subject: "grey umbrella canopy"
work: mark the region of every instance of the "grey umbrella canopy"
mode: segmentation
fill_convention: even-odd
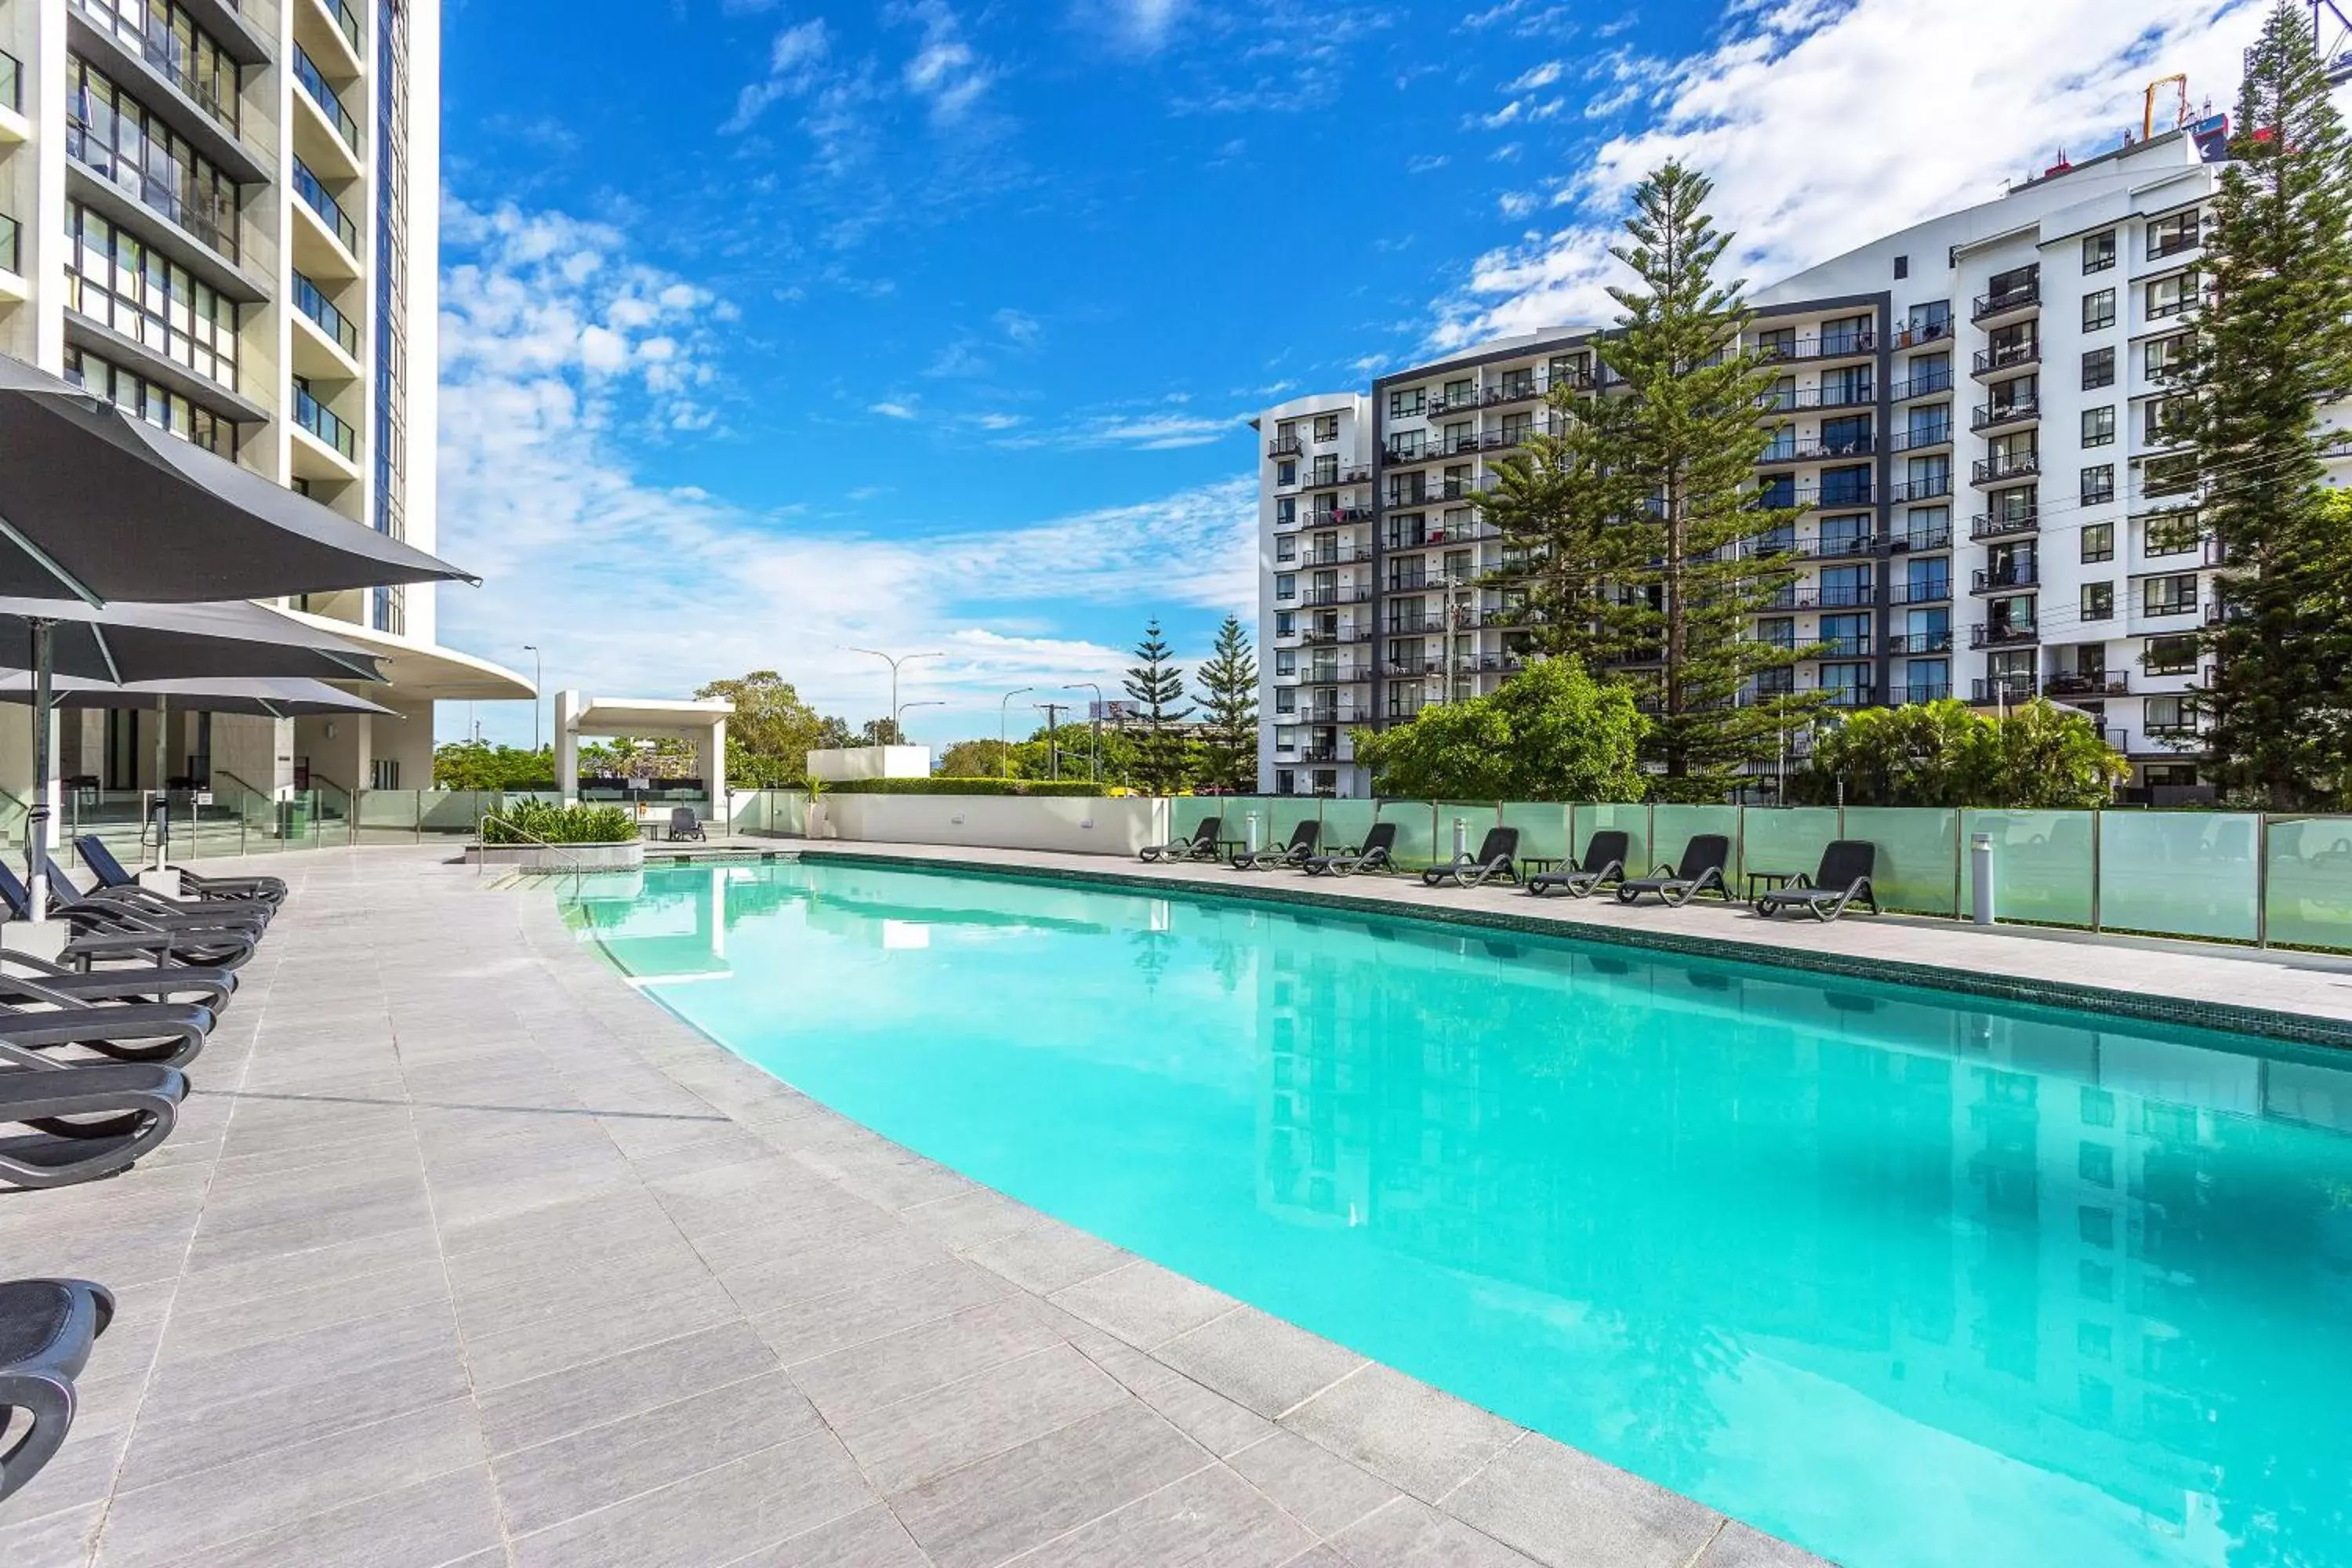
[[[339,714],[396,715],[394,710],[312,679],[224,679],[144,681],[118,685],[65,678],[57,682],[52,694],[53,707],[69,710],[152,710],[240,714],[282,719]],[[0,676],[0,702],[25,704],[33,700],[33,680],[28,675]]]
[[[0,355],[0,595],[154,603],[191,603],[472,578],[450,565],[138,418],[14,357]]]
[[[37,663],[32,646],[43,622],[51,646],[50,670],[57,675],[110,683],[230,677],[365,680],[381,679],[374,658],[365,650],[320,629],[251,603],[151,605],[121,603],[101,608],[51,600],[0,597],[0,669],[35,670]]]

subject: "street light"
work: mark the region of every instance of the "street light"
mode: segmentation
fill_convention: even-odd
[[[1100,740],[1103,713],[1106,706],[1101,686],[1090,680],[1066,684],[1065,689],[1090,689],[1094,692],[1095,700],[1092,717],[1091,744],[1092,748],[1092,775],[1095,782],[1100,783]]]
[[[923,658],[942,658],[946,657],[942,652],[912,653],[896,656],[879,650],[845,646],[844,651],[851,651],[882,658],[889,665],[891,672],[891,702],[890,707],[894,724],[899,706],[898,700],[898,669],[901,664]]]
[[[1000,756],[1003,778],[1010,779],[1009,759],[1009,742],[1006,736],[1006,710],[1012,697],[1029,693],[1036,689],[1033,685],[1007,691],[1000,702]]]
[[[921,700],[909,701],[897,706],[893,717],[893,729],[898,744],[908,744],[902,719],[903,712],[909,708],[923,706],[946,706],[945,700]]]
[[[533,652],[534,658],[534,752],[542,746],[541,705],[543,701],[543,658],[538,645],[523,645],[523,650]]]

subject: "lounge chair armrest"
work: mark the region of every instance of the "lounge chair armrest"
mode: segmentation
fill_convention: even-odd
[[[89,1010],[92,1005],[79,998],[47,986],[29,977],[0,974],[0,996],[18,997],[48,1005],[62,1010]]]
[[[0,950],[0,979],[14,979],[19,977],[6,973],[6,966],[12,965],[31,971],[34,974],[56,977],[68,977],[75,973],[73,970],[37,955],[13,951]]]

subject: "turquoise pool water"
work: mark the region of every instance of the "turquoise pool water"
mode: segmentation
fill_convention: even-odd
[[[2234,1037],[1616,949],[1274,909],[864,867],[782,865],[657,870],[576,914],[661,1003],[751,1060],[886,1135],[1092,1232],[1853,1567],[2352,1563],[2352,1075],[2320,1053],[2266,1052]]]

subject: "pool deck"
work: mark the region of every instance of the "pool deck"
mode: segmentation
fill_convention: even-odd
[[[121,1178],[55,1193],[0,1193],[0,1278],[63,1273],[112,1285],[121,1310],[82,1379],[80,1419],[59,1458],[0,1510],[0,1562],[8,1567],[767,1568],[1209,1563],[1291,1568],[1797,1568],[1811,1556],[1050,1219],[863,1130],[718,1047],[640,995],[562,925],[548,882],[502,886],[430,846],[313,851],[257,860],[295,889],[202,1058],[171,1143]],[[1785,942],[1895,942],[1899,930],[1849,924]],[[1103,870],[1105,860],[1019,855],[1004,860]],[[1349,896],[1424,897],[1360,880]]]
[[[1474,889],[1425,888],[1417,875],[1311,878],[1294,869],[1240,873],[1223,864],[1148,865],[1127,858],[919,845],[795,841],[789,847],[812,859],[827,855],[1121,883],[1391,911],[1811,968],[1863,977],[1943,984],[2014,999],[2123,1008],[2179,1022],[2242,1029],[2324,1045],[2352,1046],[2352,958],[2284,950],[2070,931],[2019,925],[1982,927],[1948,920],[1855,913],[1831,924],[1801,915],[1767,920],[1710,898],[1669,910],[1652,899],[1628,908],[1605,892],[1580,900],[1557,894],[1538,899],[1504,882]]]

